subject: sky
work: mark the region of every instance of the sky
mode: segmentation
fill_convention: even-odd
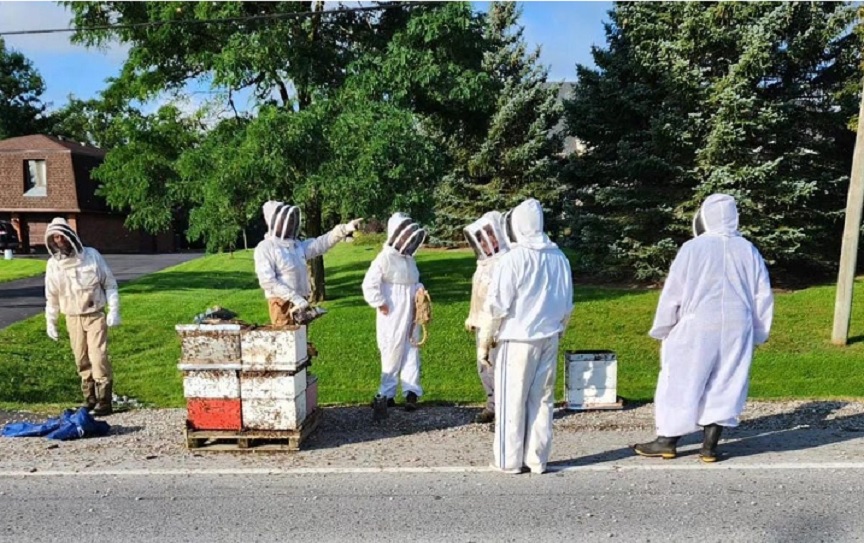
[[[550,68],[550,81],[574,81],[576,64],[594,65],[589,51],[592,45],[603,45],[605,41],[603,22],[607,19],[606,12],[612,8],[612,2],[568,2],[531,1],[519,3],[523,10],[521,23],[525,28],[525,37],[528,44],[541,46],[541,61]],[[62,107],[70,94],[82,99],[94,97],[106,86],[105,79],[118,74],[128,50],[120,44],[102,50],[73,45],[69,41],[70,33],[57,33],[41,35],[4,36],[7,48],[17,49],[30,59],[45,80],[46,91],[42,98],[53,109]],[[5,31],[68,27],[71,16],[66,8],[51,2],[0,1],[0,32]],[[192,107],[204,97],[197,98],[192,88],[186,102]],[[487,10],[488,2],[474,2],[475,9]]]

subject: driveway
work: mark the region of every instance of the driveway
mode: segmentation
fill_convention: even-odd
[[[14,323],[40,313],[44,310],[44,276],[38,276],[4,283],[0,283],[0,330]],[[103,255],[119,283],[125,282],[156,271],[200,257],[203,253],[171,253],[167,254],[109,254]]]

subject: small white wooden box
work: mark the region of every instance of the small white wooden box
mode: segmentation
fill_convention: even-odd
[[[307,385],[307,372],[305,368],[298,372],[276,372],[272,371],[264,372],[243,371],[240,375],[240,388],[242,400],[251,399],[290,399],[305,392]]]
[[[241,386],[238,371],[224,370],[205,370],[203,371],[184,371],[183,386],[185,398],[235,399],[241,398]]]
[[[270,329],[266,328],[243,330],[240,335],[242,366],[245,371],[294,371],[303,366],[307,360],[307,335],[305,326],[280,329]]]
[[[217,364],[239,364],[241,359],[241,341],[240,334],[241,326],[237,324],[220,324],[216,325],[200,324],[192,324],[188,325],[176,325],[175,329],[181,338],[181,364],[188,365]]]
[[[289,399],[258,399],[242,398],[242,418],[244,428],[252,430],[297,430],[306,418],[306,396],[305,391],[296,397]]]
[[[565,387],[567,408],[575,410],[596,409],[616,409],[624,407],[617,397],[617,358],[614,352],[608,351],[567,351],[565,355]]]

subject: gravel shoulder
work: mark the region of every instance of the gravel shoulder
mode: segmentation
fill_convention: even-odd
[[[202,449],[186,450],[183,428],[186,414],[184,409],[136,409],[107,418],[113,429],[108,437],[56,443],[42,438],[0,438],[0,473],[18,472],[132,470],[225,470],[251,468],[272,469],[483,468],[491,461],[493,434],[488,426],[471,422],[479,407],[422,406],[414,414],[391,408],[389,419],[379,424],[372,423],[369,407],[324,407],[321,426],[306,440],[299,452],[210,452]],[[770,464],[775,463],[864,463],[864,402],[797,401],[793,402],[749,402],[740,427],[726,433],[720,447],[730,458],[716,465],[731,467],[744,463]],[[644,404],[619,411],[555,412],[552,466],[612,468],[649,463],[660,465],[699,463],[695,454],[702,436],[693,434],[682,439],[680,459],[670,462],[634,457],[628,445],[653,438],[653,404]],[[0,423],[31,418],[25,413],[0,412]]]

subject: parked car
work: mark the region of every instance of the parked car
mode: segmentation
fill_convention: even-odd
[[[17,232],[11,222],[5,221],[0,221],[0,250],[4,250],[9,249],[13,250],[18,248],[20,244]]]

